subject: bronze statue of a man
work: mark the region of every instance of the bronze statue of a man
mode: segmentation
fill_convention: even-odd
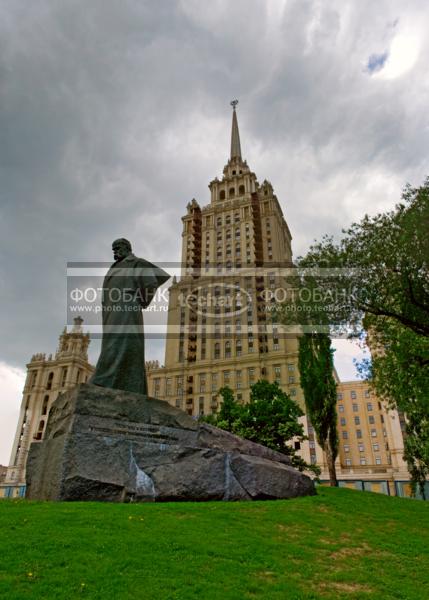
[[[129,240],[122,238],[114,241],[112,247],[115,261],[104,278],[102,301],[102,314],[103,332],[101,352],[95,372],[88,382],[99,386],[124,390],[147,395],[147,383],[145,369],[143,322],[142,309],[149,305],[158,287],[168,280],[170,276],[162,269],[143,259],[133,255]]]

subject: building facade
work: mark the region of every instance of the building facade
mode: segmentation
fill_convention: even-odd
[[[403,440],[404,423],[398,412],[389,408],[386,403],[377,398],[367,381],[349,381],[339,383],[337,389],[337,413],[338,419],[339,453],[337,464],[337,476],[342,486],[394,495],[411,496],[410,477],[403,456],[404,447]]]
[[[149,394],[163,398],[192,415],[208,414],[218,409],[218,389],[226,385],[235,389],[239,401],[248,402],[251,385],[261,378],[276,380],[292,397],[302,404],[297,367],[297,333],[286,334],[271,321],[269,309],[275,305],[274,290],[286,286],[285,270],[292,265],[291,235],[272,185],[267,180],[260,184],[242,156],[235,104],[233,110],[230,157],[223,171],[222,179],[215,178],[209,185],[211,202],[202,208],[194,198],[189,204],[183,218],[182,247],[182,272],[180,281],[174,280],[170,290],[165,365],[161,370],[154,365],[148,369]]]
[[[87,381],[94,369],[88,362],[87,350],[90,341],[89,335],[84,333],[82,327],[83,319],[76,317],[71,331],[64,330],[60,336],[58,349],[55,355],[35,354],[27,365],[27,374],[16,432],[11,454],[10,463],[4,480],[0,485],[0,497],[19,497],[25,495],[25,468],[30,444],[43,439],[50,407],[59,394]]]

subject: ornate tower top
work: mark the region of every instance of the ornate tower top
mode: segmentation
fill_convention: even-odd
[[[231,139],[231,153],[230,158],[232,159],[237,158],[242,159],[241,152],[240,138],[239,134],[238,123],[236,113],[236,107],[239,101],[235,99],[230,103],[233,108],[232,124]]]

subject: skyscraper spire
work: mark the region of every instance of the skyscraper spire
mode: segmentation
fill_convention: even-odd
[[[232,125],[231,140],[231,152],[230,159],[237,158],[242,158],[241,153],[240,137],[239,134],[238,123],[236,113],[236,105],[238,104],[238,100],[233,100],[230,104],[232,105],[233,109]]]

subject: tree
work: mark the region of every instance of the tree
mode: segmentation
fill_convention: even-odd
[[[316,466],[307,464],[302,458],[297,455],[293,440],[304,441],[303,427],[297,419],[304,414],[299,406],[282,390],[277,383],[270,383],[265,380],[261,380],[251,386],[250,401],[246,404],[239,404],[234,398],[232,390],[223,387],[220,392],[223,397],[224,402],[218,414],[201,419],[242,437],[255,442],[282,453],[290,456],[292,465],[300,470],[308,469],[318,474],[321,470]]]
[[[344,232],[343,238],[337,243],[330,237],[324,237],[321,242],[314,244],[306,255],[298,259],[295,279],[291,282],[296,291],[285,305],[279,308],[277,316],[285,323],[299,324],[304,332],[345,333],[352,336],[360,336],[364,326],[368,333],[368,341],[373,355],[372,363],[361,368],[370,379],[377,394],[405,413],[407,420],[407,434],[405,440],[405,456],[414,482],[421,485],[429,472],[429,409],[428,404],[429,330],[429,177],[420,188],[405,187],[401,201],[394,210],[371,217],[367,215]]]
[[[241,412],[241,405],[235,400],[233,392],[228,386],[220,388],[219,393],[222,397],[223,401],[217,417],[218,426],[224,429],[231,430],[234,424],[240,416]]]
[[[423,496],[425,483],[429,472],[429,339],[415,333],[390,319],[381,320],[368,315],[364,320],[365,326],[369,328],[373,352],[372,359],[361,361],[357,367],[363,376],[372,381],[372,385],[379,397],[392,407],[396,407],[406,415],[404,443],[404,458],[407,462],[414,486],[418,486]]]
[[[344,330],[359,335],[362,329],[362,320],[365,315],[389,318],[420,335],[429,337],[429,237],[427,233],[429,225],[429,177],[422,187],[413,189],[409,185],[404,190],[403,201],[392,211],[371,217],[366,215],[360,223],[355,223],[347,230],[343,231],[344,237],[336,244],[332,237],[325,236],[321,242],[314,244],[306,255],[297,260],[296,284],[299,291],[292,299],[296,311],[292,313],[296,321],[306,326],[310,317],[312,324],[328,325],[332,330]]]
[[[318,443],[326,454],[331,486],[337,486],[335,462],[338,452],[338,441],[336,403],[336,384],[333,374],[333,352],[331,348],[331,340],[327,334],[319,333],[305,333],[299,339],[299,362],[300,380],[304,395],[307,412],[315,432]]]

